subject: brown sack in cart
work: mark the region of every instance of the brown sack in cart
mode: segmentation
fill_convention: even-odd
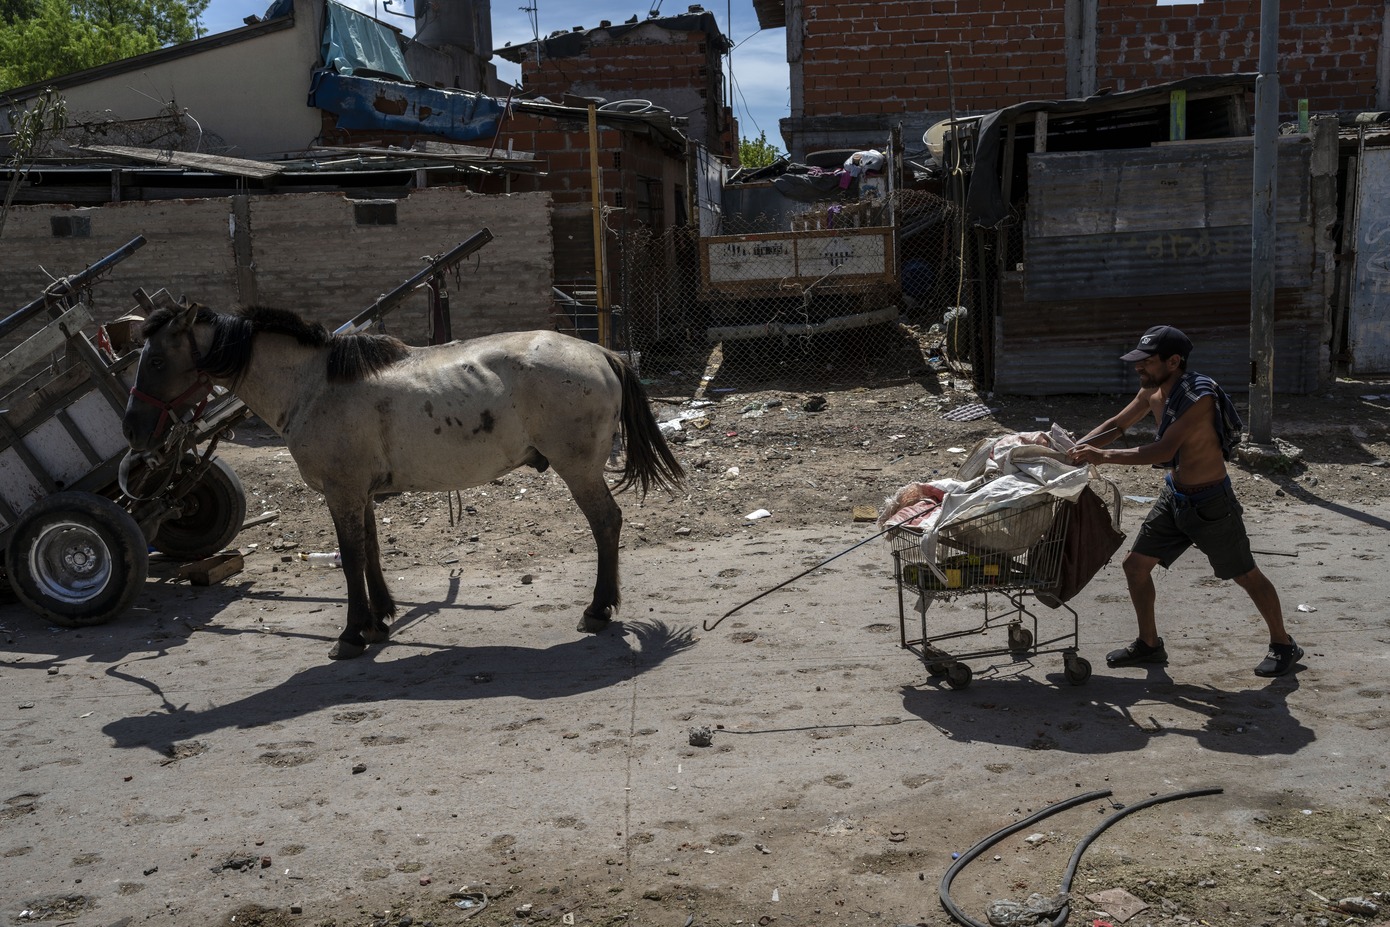
[[[1118,529],[1120,506],[1117,488],[1112,484],[1115,496],[1115,512],[1113,518],[1104,501],[1088,485],[1073,502],[1066,503],[1071,509],[1062,545],[1058,584],[1055,589],[1036,592],[1036,599],[1054,609],[1078,594],[1102,567],[1106,565],[1125,539],[1125,534]]]

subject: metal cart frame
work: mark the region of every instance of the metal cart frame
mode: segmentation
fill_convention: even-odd
[[[1041,654],[1062,653],[1065,677],[1072,685],[1083,685],[1091,675],[1090,663],[1078,655],[1079,615],[1069,605],[1048,594],[1059,586],[1063,547],[1073,503],[1053,495],[1043,494],[951,523],[937,533],[934,556],[929,559],[922,546],[924,535],[920,529],[901,527],[890,530],[900,623],[900,645],[918,655],[933,677],[944,676],[949,687],[960,690],[969,685],[974,673],[965,661],[1007,656],[1019,663]],[[931,631],[927,622],[930,605],[969,595],[981,595],[982,620],[970,626]],[[984,635],[1000,627],[1007,630],[1006,645],[947,651],[941,644]],[[1057,619],[1046,623],[1024,600],[1030,596],[1061,612]],[[1005,605],[991,612],[991,596]],[[908,593],[916,592],[916,602],[909,608]]]

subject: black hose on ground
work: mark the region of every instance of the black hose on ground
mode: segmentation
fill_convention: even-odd
[[[939,894],[942,905],[955,920],[970,927],[990,927],[969,917],[952,900],[949,893],[950,885],[955,876],[971,861],[1000,840],[1031,825],[1035,822],[1080,804],[1112,795],[1111,790],[1099,790],[1073,797],[1043,809],[1038,812],[983,839],[960,856],[943,875],[939,888]]]
[[[1060,892],[1064,894],[1069,892],[1082,855],[1092,842],[1107,828],[1129,814],[1154,805],[1180,799],[1223,793],[1221,787],[1208,787],[1153,797],[1128,806],[1109,816],[1083,838],[1074,851],[1063,877]],[[1064,924],[1069,914],[1070,907],[1068,903],[1062,907],[1057,919],[1053,923],[1054,927]]]
[[[1111,790],[1100,790],[1073,797],[1046,808],[985,838],[959,857],[942,877],[939,889],[940,902],[954,920],[971,927],[990,927],[965,915],[951,898],[949,891],[952,879],[973,859],[1002,839],[1027,827],[1037,821],[1091,800],[1111,796]],[[1109,816],[1083,838],[1074,851],[1065,870],[1060,890],[1063,895],[1069,891],[1083,853],[1106,829],[1127,815],[1154,805],[1180,799],[1222,793],[1220,787],[1209,787],[1153,797],[1126,807]],[[1065,903],[1055,919],[1049,922],[1050,927],[1062,927],[1069,917],[1070,905]]]

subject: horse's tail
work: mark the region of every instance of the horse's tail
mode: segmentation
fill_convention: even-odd
[[[686,474],[672,453],[651,410],[646,393],[636,372],[621,356],[609,351],[607,357],[610,366],[620,379],[622,392],[621,409],[621,422],[626,448],[626,463],[615,491],[622,491],[636,485],[644,496],[652,485],[671,491],[680,488]]]

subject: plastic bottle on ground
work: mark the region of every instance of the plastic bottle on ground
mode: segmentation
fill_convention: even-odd
[[[341,552],[333,552],[325,552],[299,553],[299,559],[306,562],[312,567],[341,567]]]

